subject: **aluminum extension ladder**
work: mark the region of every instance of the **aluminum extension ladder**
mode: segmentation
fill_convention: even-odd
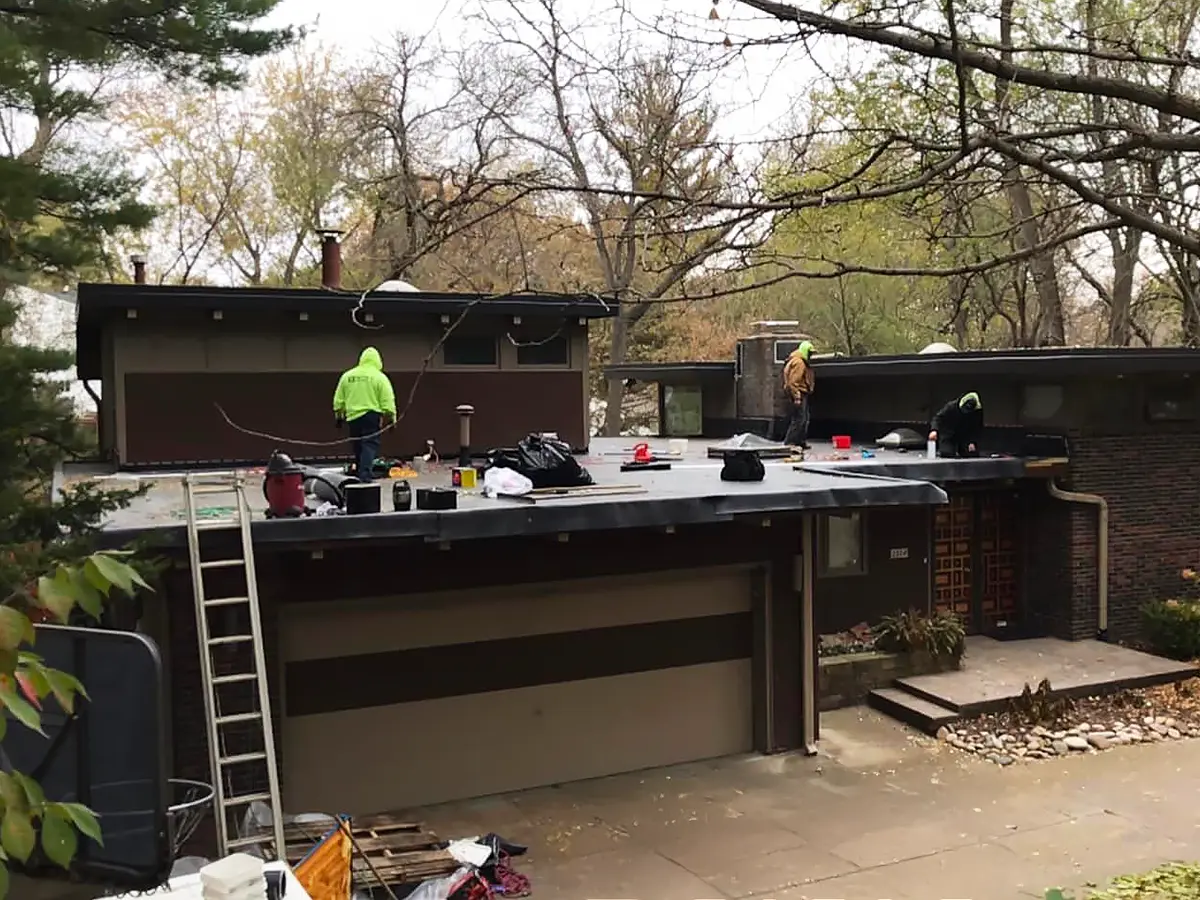
[[[217,475],[185,474],[184,491],[190,571],[192,577],[211,773],[214,790],[217,852],[222,857],[233,851],[258,847],[266,859],[286,856],[282,805],[267,679],[251,525],[244,474],[236,473]],[[240,533],[240,556],[205,560],[200,549],[202,533],[235,529]],[[209,597],[204,577],[215,570],[244,571],[244,589],[235,596]],[[244,819],[256,800],[269,805],[272,829],[238,837],[237,820]],[[197,497],[218,497],[232,497],[233,515],[206,520],[198,514]]]

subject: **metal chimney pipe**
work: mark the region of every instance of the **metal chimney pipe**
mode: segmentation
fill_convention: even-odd
[[[133,269],[134,284],[143,285],[147,283],[146,262],[145,257],[140,254],[135,254],[130,257]]]
[[[460,425],[459,429],[460,435],[459,467],[466,468],[471,466],[470,437],[470,420],[475,411],[473,406],[468,404],[462,404],[456,407],[456,411],[460,418]]]
[[[332,229],[321,229],[317,231],[322,237],[321,252],[322,284],[326,289],[337,290],[341,289],[341,263],[340,238],[343,232]]]

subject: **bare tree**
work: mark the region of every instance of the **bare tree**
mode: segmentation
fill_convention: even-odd
[[[513,89],[481,50],[452,53],[429,38],[399,34],[373,64],[359,75],[351,89],[348,123],[361,157],[353,183],[358,231],[353,251],[378,278],[419,278],[422,260],[463,231],[501,214],[524,193],[506,186],[507,175],[515,165],[502,120],[513,104]],[[486,85],[495,105],[481,112],[472,99]]]
[[[582,22],[563,18],[571,5],[555,0],[508,0],[484,7],[483,20],[508,72],[518,76],[520,106],[501,112],[486,92],[476,96],[482,108],[500,120],[508,138],[533,155],[539,168],[521,178],[521,183],[571,197],[591,237],[602,281],[593,288],[617,299],[621,308],[613,326],[609,358],[614,364],[626,361],[637,326],[663,299],[684,295],[693,277],[761,243],[771,226],[757,210],[739,207],[738,200],[753,199],[755,187],[730,146],[717,136],[717,113],[707,93],[712,63],[678,42],[638,48],[619,37],[589,49]],[[604,434],[620,433],[624,382],[614,378],[607,384]]]

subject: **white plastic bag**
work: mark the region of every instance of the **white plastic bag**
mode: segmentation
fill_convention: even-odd
[[[486,496],[494,498],[497,494],[522,495],[529,493],[533,488],[533,483],[529,478],[512,469],[501,467],[493,467],[486,470],[484,474],[484,492]]]
[[[405,900],[447,900],[468,878],[472,877],[474,870],[467,866],[463,866],[451,875],[423,881]]]

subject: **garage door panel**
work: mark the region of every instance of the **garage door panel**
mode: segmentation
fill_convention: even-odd
[[[290,811],[370,812],[483,795],[749,751],[753,745],[752,686],[753,625],[751,569],[699,568],[688,573],[558,583],[553,591],[500,589],[447,596],[415,606],[398,597],[390,606],[336,603],[283,608],[281,625],[285,648],[283,749],[285,801]]]
[[[290,663],[285,670],[289,717],[316,715],[357,708],[373,707],[566,682],[748,658],[752,652],[752,621],[749,612],[720,615],[467,643]]]
[[[284,621],[282,637],[285,658],[291,661],[332,658],[420,647],[505,639],[524,635],[546,634],[749,611],[748,576],[744,568],[722,568],[625,578],[601,578],[500,588],[291,606]]]
[[[333,810],[359,814],[464,798],[744,752],[752,742],[751,667],[748,659],[442,699],[288,719],[285,726],[284,779],[286,809],[295,812]]]

